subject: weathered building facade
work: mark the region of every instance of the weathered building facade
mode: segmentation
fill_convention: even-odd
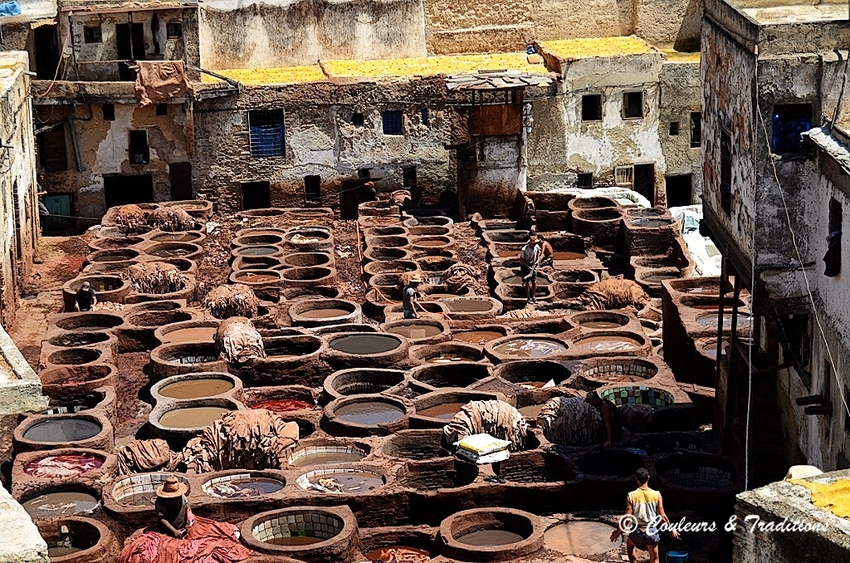
[[[847,204],[846,185],[833,158],[805,143],[800,133],[835,121],[850,37],[845,5],[787,6],[760,3],[756,6],[713,0],[707,1],[702,38],[704,208],[705,222],[740,286],[752,292],[752,350],[734,340],[728,369],[721,370],[717,398],[723,397],[717,427],[726,434],[729,446],[743,456],[746,437],[745,420],[751,420],[749,440],[755,472],[772,478],[770,464],[780,473],[784,463],[808,462],[826,469],[847,467],[850,462],[844,397],[848,383],[842,369],[850,359],[850,340],[847,333],[846,288],[839,276],[826,277],[822,260],[830,231],[846,232],[841,210]],[[817,129],[810,138],[826,145],[831,136]],[[747,381],[752,376],[752,403],[747,402]]]

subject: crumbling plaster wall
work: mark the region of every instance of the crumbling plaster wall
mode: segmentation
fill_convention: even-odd
[[[34,251],[39,240],[35,169],[35,157],[31,102],[29,97],[28,60],[27,52],[0,52],[0,72],[8,75],[0,79],[0,140],[4,146],[0,151],[0,285],[0,298],[3,302],[0,322],[6,326],[13,321],[24,281],[29,278]]]
[[[400,83],[366,83],[343,85],[324,83],[246,88],[238,98],[210,100],[195,105],[196,152],[193,161],[194,182],[200,195],[218,202],[222,210],[237,210],[241,208],[240,182],[269,181],[273,205],[301,205],[305,203],[304,176],[317,175],[321,178],[322,203],[334,207],[339,206],[338,191],[341,180],[357,178],[357,170],[370,169],[372,177],[382,179],[376,186],[382,194],[403,187],[403,168],[416,166],[417,185],[426,203],[437,203],[443,191],[456,191],[456,173],[453,155],[445,146],[465,143],[468,139],[464,106],[468,95],[448,92],[441,77]],[[248,120],[248,110],[283,108],[285,117],[285,156],[257,158],[250,155]],[[403,135],[384,135],[382,127],[382,111],[403,111]],[[363,113],[364,125],[353,125],[351,119],[354,112]],[[428,108],[429,124],[423,124],[421,110]]]
[[[194,66],[199,64],[197,11],[193,8],[185,10],[160,10],[149,12],[139,11],[120,13],[81,12],[60,18],[60,44],[66,44],[65,53],[67,58],[63,76],[68,80],[101,81],[119,81],[119,65],[124,63],[113,62],[119,59],[116,26],[122,24],[142,24],[145,52],[142,58],[134,53],[134,57],[149,60],[182,60]],[[101,27],[101,42],[85,43],[84,27]],[[167,37],[167,23],[182,23],[182,37]],[[154,15],[158,23],[158,29],[154,32],[153,25]]]
[[[154,105],[143,107],[128,103],[114,104],[115,120],[104,120],[102,104],[79,104],[73,110],[63,106],[43,106],[39,108],[39,117],[44,121],[49,115],[54,122],[66,119],[65,128],[68,171],[46,173],[46,187],[49,192],[73,194],[73,208],[76,215],[91,223],[106,212],[104,177],[111,175],[137,175],[148,174],[152,176],[154,201],[163,201],[171,199],[169,164],[189,161],[185,135],[186,107],[182,104],[168,104],[168,116],[158,116]],[[148,164],[131,164],[129,156],[129,130],[146,130],[150,156]],[[77,169],[74,137],[79,148],[82,170]]]
[[[578,173],[593,173],[595,185],[614,185],[614,167],[649,162],[655,164],[656,195],[662,201],[666,165],[658,133],[660,113],[659,102],[659,79],[663,58],[661,53],[653,52],[645,55],[581,59],[563,64],[562,77],[555,95],[533,99],[534,127],[528,139],[529,189],[544,191],[558,187],[575,185]],[[603,106],[601,121],[581,121],[582,95],[601,94]],[[643,91],[644,117],[637,119],[623,118],[623,93]]]
[[[202,3],[200,18],[201,66],[208,69],[265,68],[315,64],[318,59],[370,59],[420,57],[426,56],[424,14],[421,0],[382,0],[370,2],[313,0],[282,1],[278,0],[239,2],[232,0],[213,0]]]
[[[699,60],[685,62],[667,61],[662,65],[660,75],[660,118],[658,124],[658,134],[666,165],[666,176],[691,175],[691,191],[692,203],[699,203],[702,190],[702,157],[701,146],[691,147],[691,112],[701,112],[700,106],[702,96],[699,79]],[[679,135],[670,135],[670,122],[679,122]]]

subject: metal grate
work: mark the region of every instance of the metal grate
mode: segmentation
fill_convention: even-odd
[[[402,135],[402,111],[383,111],[383,133],[386,135]]]
[[[256,157],[264,157],[285,156],[284,134],[284,109],[270,109],[268,110],[253,110],[248,112],[249,128],[249,141],[251,156]]]
[[[130,160],[132,164],[147,164],[149,161],[149,150],[146,130],[131,130],[129,140],[129,150]]]

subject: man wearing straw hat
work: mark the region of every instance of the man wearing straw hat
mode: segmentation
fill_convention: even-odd
[[[178,538],[183,538],[187,532],[187,528],[192,525],[188,502],[185,495],[188,491],[188,485],[180,480],[175,476],[169,476],[166,480],[156,491],[157,496],[155,505],[159,528],[162,533]]]
[[[417,318],[416,308],[418,305],[419,294],[416,288],[421,284],[422,278],[420,272],[414,272],[408,276],[407,281],[402,291],[402,299],[404,318],[409,319]]]

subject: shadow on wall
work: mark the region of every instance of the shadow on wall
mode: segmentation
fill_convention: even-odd
[[[681,25],[674,44],[674,49],[683,52],[695,52],[700,50],[700,29],[702,16],[704,9],[703,0],[690,0],[683,16]]]

